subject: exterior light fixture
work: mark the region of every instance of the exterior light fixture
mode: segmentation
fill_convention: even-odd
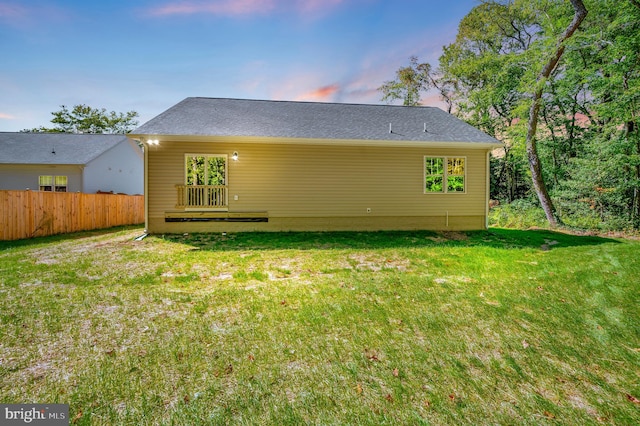
[[[232,155],[232,160],[237,161],[239,156],[237,151],[234,151]]]
[[[149,139],[151,140],[147,140],[147,144],[151,146],[152,145],[159,145],[159,141],[157,139],[153,140],[155,139]]]

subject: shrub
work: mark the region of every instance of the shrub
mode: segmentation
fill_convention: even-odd
[[[546,227],[548,224],[544,211],[531,200],[527,199],[518,199],[511,203],[496,206],[491,209],[489,215],[489,224],[492,226],[507,228],[517,228],[524,229],[534,227]]]

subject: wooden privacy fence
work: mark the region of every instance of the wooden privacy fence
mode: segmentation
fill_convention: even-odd
[[[144,195],[94,194],[57,192],[23,191],[0,190],[0,240],[12,240],[65,233],[106,228],[124,225],[131,225],[144,223]]]

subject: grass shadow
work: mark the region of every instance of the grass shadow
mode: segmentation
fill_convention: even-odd
[[[15,248],[34,246],[71,240],[76,240],[84,238],[100,236],[131,230],[140,229],[140,234],[143,233],[142,225],[126,225],[109,228],[63,234],[59,234],[48,236],[37,237],[25,239],[5,241],[0,241],[0,251]]]
[[[161,236],[164,240],[192,246],[197,250],[227,251],[250,250],[283,250],[288,249],[303,250],[334,249],[374,249],[397,248],[418,248],[444,246],[457,247],[472,247],[476,246],[506,249],[520,249],[529,248],[543,250],[552,250],[558,248],[598,245],[608,243],[618,243],[618,240],[596,236],[582,236],[547,230],[521,230],[492,228],[486,231],[448,232],[414,231],[341,232],[257,232],[230,234],[208,233],[198,233],[185,235],[169,234]]]

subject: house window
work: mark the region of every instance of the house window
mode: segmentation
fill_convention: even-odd
[[[178,189],[178,204],[191,209],[227,209],[227,155],[201,154],[185,154],[185,186]]]
[[[186,185],[197,185],[220,186],[226,185],[226,155],[200,155],[186,154]]]
[[[465,193],[465,169],[466,158],[462,157],[430,157],[424,156],[424,172],[425,180],[424,193]]]
[[[54,187],[55,192],[67,192],[67,186],[68,180],[67,176],[55,176],[54,183],[55,181],[55,189]]]
[[[68,176],[57,176],[43,175],[39,177],[39,191],[56,192],[67,192],[68,180]]]
[[[39,190],[42,191],[53,191],[53,176],[39,176]]]

